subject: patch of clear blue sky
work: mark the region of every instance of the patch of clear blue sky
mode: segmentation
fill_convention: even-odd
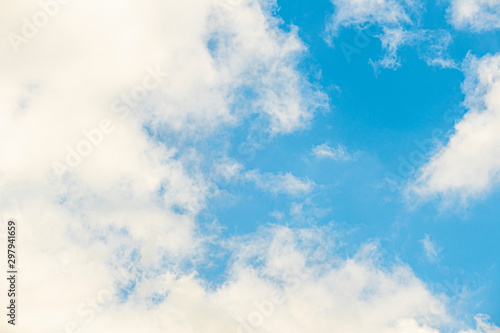
[[[402,159],[407,160],[412,152],[419,148],[418,143],[430,138],[435,129],[449,131],[466,110],[461,107],[463,74],[460,70],[431,67],[419,58],[415,48],[405,47],[399,51],[402,66],[396,70],[383,69],[376,75],[367,60],[382,58],[380,43],[376,38],[348,63],[339,48],[328,47],[323,38],[326,21],[333,11],[332,3],[323,0],[307,1],[280,1],[277,13],[283,20],[283,29],[289,29],[290,24],[298,26],[300,36],[310,49],[300,65],[304,74],[313,77],[320,71],[319,85],[332,99],[329,113],[318,113],[309,129],[280,137],[262,145],[252,158],[237,149],[246,140],[250,130],[248,125],[222,133],[220,137],[195,144],[211,159],[221,155],[220,145],[229,140],[228,155],[244,165],[246,170],[258,169],[262,172],[290,172],[299,177],[307,177],[320,185],[309,195],[301,197],[264,193],[249,182],[219,183],[228,195],[213,199],[201,220],[209,222],[215,219],[225,227],[225,237],[253,232],[260,226],[270,223],[284,223],[297,227],[334,222],[342,230],[356,230],[344,239],[350,244],[344,251],[351,255],[362,242],[379,239],[386,258],[408,263],[416,273],[436,291],[446,293],[456,305],[461,286],[469,289],[470,294],[463,306],[466,313],[488,313],[494,322],[500,323],[500,269],[498,260],[500,227],[500,193],[495,192],[484,199],[472,202],[467,208],[440,210],[439,202],[431,202],[411,210],[403,200],[401,193],[387,186],[383,179],[388,172],[397,174]],[[469,51],[478,57],[500,51],[500,32],[478,34],[455,31],[445,20],[446,3],[429,2],[421,23],[423,29],[447,29],[452,35],[453,41],[449,48],[450,55],[459,64]],[[355,161],[340,162],[316,159],[311,154],[312,147],[325,142],[345,145],[351,153],[362,151],[362,155]],[[217,284],[222,281],[228,254],[219,252],[213,266],[200,268],[200,274]],[[442,249],[436,262],[426,260],[420,241],[426,234]],[[303,203],[309,220],[295,219],[288,214],[293,203]],[[353,41],[356,31],[346,28],[334,39],[334,44]],[[280,222],[268,214],[279,210],[286,215]]]

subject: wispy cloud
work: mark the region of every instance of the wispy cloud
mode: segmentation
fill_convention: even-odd
[[[440,249],[437,248],[435,242],[431,241],[430,236],[426,234],[424,239],[420,240],[421,245],[422,245],[426,258],[431,262],[435,262],[439,259],[439,255]]]
[[[291,173],[280,173],[276,174],[270,173],[261,173],[257,170],[253,170],[245,173],[244,178],[248,181],[254,182],[258,188],[274,194],[304,195],[312,191],[315,185],[315,183],[307,178],[302,179],[295,176]]]
[[[323,144],[313,147],[312,154],[318,158],[332,159],[338,161],[343,161],[354,160],[359,157],[360,153],[358,152],[353,155],[348,152],[346,147],[340,144],[337,145],[337,147],[331,147],[328,142]]]
[[[447,48],[451,40],[451,35],[445,30],[426,30],[419,27],[420,18],[425,11],[424,2],[417,0],[363,0],[359,1],[341,0],[332,0],[334,7],[334,12],[327,26],[327,41],[335,46],[335,38],[342,28],[356,28],[361,30],[369,23],[371,27],[376,27],[379,31],[372,36],[379,38],[384,52],[382,59],[369,61],[377,72],[380,68],[396,69],[401,65],[397,50],[405,46],[416,47],[426,45],[425,50],[420,56],[430,65],[448,68],[457,66],[447,53]],[[360,52],[369,36],[362,33],[347,52]]]

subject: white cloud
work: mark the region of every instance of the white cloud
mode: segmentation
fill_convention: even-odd
[[[466,331],[462,331],[459,333],[500,333],[500,327],[498,327],[489,323],[489,316],[482,314],[475,316],[476,325],[476,329],[471,329]]]
[[[12,217],[18,219],[22,232],[23,274],[19,282],[22,324],[19,328],[25,332],[65,331],[64,323],[79,317],[75,309],[88,298],[96,297],[100,290],[121,290],[129,281],[115,281],[115,272],[131,265],[144,273],[144,284],[152,283],[146,277],[172,270],[175,276],[183,276],[184,268],[197,262],[206,254],[205,244],[212,236],[201,232],[196,220],[211,194],[210,176],[203,173],[199,154],[177,141],[194,141],[212,134],[224,126],[236,126],[255,112],[264,119],[272,134],[287,133],[307,126],[317,107],[325,104],[325,98],[301,74],[296,65],[306,49],[294,29],[286,33],[266,8],[274,2],[243,1],[221,6],[217,1],[199,0],[193,3],[169,1],[73,1],[64,5],[48,0],[56,14],[33,28],[33,21],[46,15],[37,0],[5,4],[0,12],[0,34],[5,37],[10,31],[20,36],[23,42],[13,46],[7,37],[0,39],[0,51],[2,55],[0,85],[0,207],[2,220]],[[145,302],[121,307],[118,302],[96,321],[121,326],[128,320],[138,322],[142,316],[128,316],[128,310],[144,311]],[[80,165],[69,168],[60,178],[54,173],[53,162],[66,165],[69,151],[80,149]],[[174,132],[177,140],[168,145],[147,135],[145,128],[152,131]],[[94,132],[105,118],[114,126],[111,133]],[[13,332],[2,319],[0,332]],[[230,172],[238,172],[238,165],[224,169]],[[86,136],[92,130],[94,143]],[[202,287],[194,284],[193,294]]]
[[[170,272],[151,274],[135,281],[136,287],[125,302],[109,301],[108,291],[116,292],[115,288],[108,286],[113,277],[99,281],[86,276],[94,285],[77,296],[70,292],[74,299],[64,299],[66,307],[55,316],[53,306],[41,307],[36,317],[27,303],[23,309],[25,316],[38,322],[27,321],[14,330],[7,328],[6,332],[32,332],[36,324],[39,331],[64,331],[64,323],[72,324],[83,332],[119,331],[125,333],[146,329],[152,333],[170,331],[183,333],[204,332],[325,332],[340,331],[385,333],[410,332],[435,333],[457,325],[447,313],[441,297],[434,296],[406,265],[385,267],[380,264],[378,245],[371,243],[363,245],[352,258],[345,259],[336,252],[336,236],[327,228],[293,229],[277,226],[264,228],[255,234],[233,239],[230,246],[233,252],[226,283],[216,289],[208,289],[203,280],[193,274],[181,275]],[[497,327],[488,323],[485,317],[478,317],[477,330],[462,331],[465,333],[491,333],[499,331]],[[164,294],[164,299],[154,303],[153,297]],[[51,298],[42,300],[48,302]]]
[[[242,170],[245,169],[243,165],[237,162],[226,157],[215,165],[215,169],[214,172],[217,177],[221,180],[227,182],[233,179],[238,179],[241,175]]]
[[[455,132],[450,138],[448,143],[431,158],[429,162],[421,168],[415,181],[408,187],[408,191],[424,198],[440,194],[448,198],[457,197],[463,200],[470,198],[478,197],[487,193],[499,183],[500,161],[500,139],[497,135],[500,129],[500,54],[492,56],[488,55],[480,59],[469,56],[464,65],[466,77],[463,87],[466,96],[464,104],[469,110],[464,117],[455,126]]]
[[[359,1],[339,0],[332,0],[335,10],[330,22],[327,26],[328,37],[331,42],[337,35],[341,28],[358,27],[370,23],[375,26],[379,26],[381,30],[373,36],[380,38],[385,54],[383,58],[373,63],[374,68],[380,66],[384,68],[397,68],[400,64],[397,55],[397,51],[399,47],[407,42],[408,36],[407,28],[413,25],[413,17],[419,13],[420,3],[416,1],[380,0],[363,0]],[[370,37],[365,34],[365,39]],[[360,46],[365,45],[362,42]]]
[[[341,42],[339,47],[344,48],[344,54],[352,52],[358,53],[369,44],[369,39],[375,37],[380,39],[384,54],[381,59],[370,62],[376,71],[379,67],[384,68],[397,69],[400,65],[400,60],[398,56],[398,50],[404,46],[417,46],[423,48],[420,55],[429,65],[447,68],[452,68],[456,66],[452,59],[448,56],[446,50],[451,40],[451,36],[448,32],[441,30],[426,30],[418,28],[419,19],[425,9],[423,3],[418,0],[362,0],[358,1],[342,0],[332,0],[334,7],[334,13],[327,27],[328,41],[335,44],[334,39],[342,28],[362,28],[360,33],[354,38],[353,45],[349,44],[346,49]]]
[[[418,1],[382,0],[362,0],[358,1],[340,0],[333,0],[332,2],[335,7],[335,11],[329,28],[332,33],[337,33],[340,28],[346,26],[358,25],[367,22],[372,22],[384,25],[390,25],[399,26],[412,23],[412,17],[418,10],[421,5]]]
[[[323,144],[313,147],[313,153],[316,157],[321,158],[325,158],[332,159],[338,161],[346,161],[356,159],[357,155],[353,156],[349,154],[346,147],[340,144],[336,148],[332,147],[327,143],[323,143]]]
[[[212,288],[194,269],[217,239],[201,231],[195,221],[207,204],[211,184],[202,170],[198,152],[151,139],[144,127],[173,130],[178,138],[195,141],[223,126],[235,126],[254,111],[267,118],[272,133],[287,133],[305,126],[325,97],[315,92],[295,66],[305,48],[294,30],[286,33],[278,28],[278,23],[257,1],[243,1],[230,9],[207,0],[193,2],[146,0],[141,2],[121,0],[103,2],[88,0],[61,5],[57,14],[15,53],[8,39],[1,39],[0,120],[0,220],[16,217],[20,227],[19,325],[13,328],[0,320],[0,330],[7,333],[67,332],[79,329],[84,332],[237,332],[236,316],[247,319],[256,309],[255,303],[268,299],[273,290],[285,290],[286,300],[257,330],[330,332],[335,329],[356,332],[435,332],[434,324],[449,320],[436,299],[405,265],[383,270],[366,248],[353,259],[335,259],[336,267],[306,262],[309,252],[294,243],[312,243],[326,237],[313,228],[293,232],[286,228],[266,230],[262,234],[242,240],[230,268],[227,281],[219,288]],[[68,147],[75,149],[87,136],[81,132],[96,129],[106,117],[116,126],[81,162],[58,179],[53,173],[53,161],[65,162]],[[0,11],[0,34],[22,33],[23,18],[40,12],[38,1],[11,2]],[[314,183],[286,174],[256,174],[255,182],[265,190],[298,194],[312,190]],[[136,102],[127,100],[140,93],[149,69],[158,67],[165,74],[158,87],[147,91],[148,97]],[[294,289],[298,277],[286,273],[293,267],[313,269],[313,274]],[[255,253],[265,264],[259,269],[245,260]],[[243,110],[233,106],[248,94],[252,96]],[[233,163],[220,168],[237,174],[241,168]],[[128,111],[128,117],[120,118],[114,111]],[[0,289],[5,291],[5,279],[0,280]],[[262,2],[263,7],[273,6],[275,2]]]
[[[294,66],[305,48],[295,30],[286,33],[278,28],[278,22],[255,1],[243,1],[227,8],[217,2],[200,0],[193,6],[171,1],[148,0],[139,4],[132,1],[114,1],[103,4],[97,1],[73,2],[58,6],[58,13],[26,43],[19,44],[17,54],[8,39],[0,39],[3,60],[0,69],[4,74],[0,79],[1,117],[0,185],[11,190],[1,193],[3,199],[13,196],[47,204],[47,215],[54,214],[51,209],[68,209],[72,218],[93,228],[125,228],[135,241],[152,242],[160,236],[171,238],[168,247],[177,251],[193,250],[196,216],[205,206],[209,187],[204,174],[200,172],[197,154],[155,142],[142,130],[145,125],[176,130],[188,138],[197,138],[199,132],[206,134],[221,126],[237,124],[251,112],[260,112],[263,117],[268,117],[270,129],[275,133],[289,132],[307,125],[323,95],[315,92]],[[24,36],[30,21],[44,13],[37,1],[9,4],[0,14],[0,34],[11,32]],[[103,119],[110,119],[114,127],[113,132],[105,135],[88,156],[82,156],[80,165],[69,169],[60,180],[54,175],[53,162],[66,164],[69,149],[78,149],[80,143],[89,141],[84,133],[98,128]],[[244,95],[243,89],[255,91],[256,97],[251,98],[245,110],[236,109],[233,104]],[[158,234],[149,235],[136,224],[137,219],[145,220],[146,227],[160,227]],[[145,98],[134,101],[132,96],[140,94],[142,84],[154,85]],[[209,50],[210,39],[216,40],[217,50]],[[11,204],[21,212],[25,202]],[[114,111],[128,112],[123,119]],[[52,208],[51,200],[62,203]],[[158,78],[157,83],[151,76],[152,70]]]
[[[500,0],[451,0],[451,6],[448,11],[450,21],[457,29],[466,30],[470,30],[478,32],[500,28]]]
[[[245,181],[253,183],[260,189],[273,194],[278,194],[299,195],[306,194],[313,190],[315,183],[307,178],[302,179],[295,176],[290,172],[286,173],[262,173],[258,170],[244,171],[244,166],[227,157],[216,163],[214,170],[215,182]]]
[[[244,178],[248,181],[254,182],[257,187],[274,194],[278,194],[282,193],[292,195],[308,194],[315,187],[315,183],[307,178],[301,179],[288,172],[289,173],[280,173],[276,174],[270,173],[263,173],[263,174],[256,170],[253,170],[245,173]]]
[[[420,240],[420,242],[422,245],[425,254],[427,258],[430,262],[434,262],[438,259],[439,251],[441,250],[436,248],[436,244],[430,239],[429,235],[426,234],[424,239]]]
[[[420,53],[419,56],[430,66],[435,66],[443,68],[451,68],[458,69],[459,65],[451,58],[447,51],[449,46],[453,40],[450,32],[443,30],[419,30],[414,38]]]

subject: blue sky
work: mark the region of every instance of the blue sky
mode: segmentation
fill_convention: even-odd
[[[328,1],[198,0],[195,6],[174,1],[58,3],[54,0],[48,8],[35,1],[8,5],[8,18],[0,26],[4,76],[0,80],[2,107],[0,170],[2,220],[14,218],[22,225],[26,246],[20,297],[26,319],[18,328],[0,326],[2,332],[67,331],[72,325],[81,332],[137,331],[147,325],[147,332],[333,332],[498,333],[500,320],[500,223],[500,140],[500,4],[497,0],[404,1],[396,0]],[[287,295],[281,304],[271,296],[276,290]],[[48,301],[46,296],[56,285],[59,291]],[[27,24],[33,24],[37,34],[28,35]],[[35,21],[45,11],[47,24]],[[271,304],[270,314],[258,304]]]
[[[373,239],[380,240],[388,260],[400,260],[409,264],[422,279],[457,302],[457,288],[448,286],[455,283],[468,290],[463,311],[489,313],[495,323],[499,321],[500,273],[498,262],[500,228],[498,224],[499,208],[497,191],[465,205],[457,204],[445,208],[439,199],[415,206],[404,197],[401,192],[384,181],[387,173],[398,175],[398,168],[416,149],[428,153],[427,147],[418,145],[432,137],[434,129],[441,130],[444,143],[455,125],[468,110],[462,105],[464,95],[460,88],[465,77],[460,69],[429,66],[419,57],[417,48],[409,46],[399,52],[401,66],[394,70],[385,68],[376,73],[368,60],[381,58],[380,41],[375,37],[369,37],[368,45],[353,55],[349,62],[340,48],[326,45],[324,38],[325,19],[334,9],[329,1],[302,2],[298,1],[283,1],[278,3],[277,15],[283,19],[283,28],[288,30],[292,24],[299,29],[299,36],[307,43],[308,52],[301,61],[301,70],[321,86],[332,102],[328,110],[318,112],[309,129],[291,136],[274,138],[256,146],[255,153],[247,156],[238,151],[238,146],[248,133],[239,129],[231,134],[232,156],[250,169],[258,169],[264,172],[291,172],[295,175],[309,178],[321,186],[309,196],[293,201],[324,212],[306,222],[321,225],[333,223],[346,231],[354,231],[346,238],[351,245]],[[228,234],[243,234],[254,231],[262,224],[277,223],[271,212],[279,211],[285,214],[290,210],[290,198],[282,195],[264,195],[252,184],[221,185],[235,197],[216,201],[211,212],[224,226]],[[472,33],[468,31],[457,31],[445,20],[447,4],[427,3],[420,27],[424,29],[444,29],[452,34],[453,40],[446,52],[458,64],[470,53],[478,57],[499,52],[500,32]],[[340,162],[327,159],[318,160],[311,155],[311,148],[325,142],[347,146],[351,154],[358,151],[360,156],[356,160]],[[333,42],[336,46],[344,42],[354,46],[359,30],[355,27],[343,29]],[[428,262],[421,241],[427,234],[440,250],[435,262]],[[414,169],[410,176],[400,175],[401,182],[410,180],[418,167],[428,160],[427,156],[418,164],[411,164]],[[286,220],[277,222],[298,226],[304,223]],[[353,249],[347,246],[346,255],[352,254]]]

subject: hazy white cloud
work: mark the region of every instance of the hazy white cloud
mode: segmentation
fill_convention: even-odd
[[[289,173],[280,173],[276,174],[270,173],[261,173],[257,170],[253,170],[245,173],[244,178],[248,181],[254,182],[257,187],[274,194],[280,194],[280,193],[292,195],[308,194],[314,187],[315,183],[307,178],[301,179],[288,172]]]
[[[316,184],[307,178],[301,178],[294,176],[291,172],[285,173],[282,172],[278,173],[262,173],[258,170],[245,171],[243,165],[229,158],[225,158],[216,164],[213,172],[216,182],[224,181],[223,182],[237,181],[250,182],[254,184],[260,189],[273,194],[279,194],[298,195],[310,193]]]
[[[313,153],[316,157],[321,158],[325,158],[332,159],[338,161],[345,161],[349,160],[356,159],[358,154],[352,155],[348,152],[346,147],[340,144],[336,148],[331,146],[327,143],[323,143],[323,144],[313,147]]]
[[[438,258],[439,253],[440,249],[437,248],[435,243],[430,239],[429,235],[426,234],[424,239],[420,240],[420,242],[422,246],[427,259],[431,262],[435,262]]]
[[[243,165],[227,157],[215,164],[214,173],[217,178],[226,182],[237,179],[241,178],[241,173],[245,167]]]
[[[466,97],[464,104],[468,109],[467,113],[455,126],[455,132],[451,136],[448,143],[432,157],[428,163],[421,167],[416,179],[408,188],[409,192],[424,198],[439,194],[448,198],[457,197],[463,200],[483,195],[498,185],[500,168],[500,139],[498,134],[500,127],[500,55],[488,55],[478,59],[473,56],[468,57],[464,66],[466,77],[463,88]]]
[[[490,30],[500,28],[500,0],[451,0],[451,6],[448,11],[449,19],[455,28],[463,30],[482,31]]]

